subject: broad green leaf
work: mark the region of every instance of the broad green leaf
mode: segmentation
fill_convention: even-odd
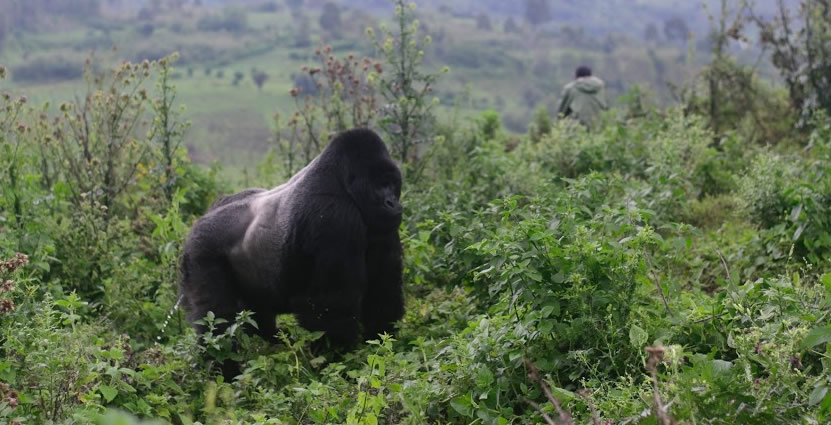
[[[796,230],[793,235],[792,239],[793,241],[797,241],[805,229],[807,225],[807,223],[802,223]]]
[[[790,218],[791,218],[791,221],[796,221],[799,217],[803,208],[803,207],[802,203],[792,210]]]
[[[118,395],[118,391],[114,388],[106,385],[101,385],[98,389],[104,398],[108,403],[112,401]]]
[[[733,366],[731,362],[723,360],[717,359],[712,361],[712,368],[714,375],[724,373],[728,371]]]
[[[630,342],[634,347],[639,348],[643,346],[647,343],[648,339],[648,333],[643,329],[638,326],[633,324],[629,332],[629,336]]]
[[[542,320],[537,327],[538,331],[544,334],[547,334],[551,332],[554,326],[554,321],[550,320]]]
[[[457,412],[463,416],[468,417],[473,417],[473,410],[472,401],[469,395],[455,397],[450,403],[451,407]]]
[[[478,373],[476,377],[476,383],[477,387],[485,389],[489,388],[494,381],[494,375],[489,369],[485,368],[481,368]]]
[[[824,414],[830,412],[831,412],[831,392],[824,397],[820,406],[820,408],[821,418],[825,416]]]
[[[824,386],[816,386],[810,395],[808,405],[813,406],[821,402],[825,397],[828,392],[828,388]]]
[[[552,394],[560,401],[568,401],[576,399],[577,395],[573,392],[560,388],[551,386],[551,390]]]
[[[826,289],[827,290],[831,292],[831,273],[826,273],[821,276],[820,280]]]
[[[813,347],[824,343],[831,342],[831,326],[825,326],[823,327],[815,328],[808,333],[803,340],[801,346],[802,349],[812,348]]]

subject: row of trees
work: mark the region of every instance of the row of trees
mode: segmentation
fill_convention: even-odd
[[[758,13],[749,2],[742,0],[722,0],[719,9],[713,18],[710,39],[711,61],[680,96],[688,111],[708,117],[710,126],[717,138],[744,122],[749,122],[759,140],[774,142],[788,137],[794,126],[805,129],[811,127],[818,111],[831,113],[831,0],[819,0],[801,3],[796,10],[790,9],[784,0],[777,0],[775,15]],[[787,89],[786,94],[779,96],[758,78],[758,71],[752,66],[739,64],[730,54],[731,43],[751,44],[747,29],[754,26],[758,29],[758,48],[770,55],[771,63],[778,72]]]

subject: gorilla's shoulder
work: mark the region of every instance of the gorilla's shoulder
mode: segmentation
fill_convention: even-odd
[[[253,195],[264,192],[266,189],[256,188],[250,188],[242,191],[231,195],[221,196],[209,207],[208,211],[214,210],[223,206],[239,201],[245,200]]]

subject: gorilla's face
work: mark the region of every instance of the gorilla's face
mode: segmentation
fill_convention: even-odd
[[[402,215],[402,208],[399,201],[401,188],[401,174],[397,166],[388,157],[381,160],[377,160],[369,162],[360,161],[351,171],[348,183],[348,191],[359,207],[366,223],[369,228],[376,231],[391,231],[397,229],[401,221]]]

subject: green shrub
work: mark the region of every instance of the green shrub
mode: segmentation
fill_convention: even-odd
[[[769,154],[759,155],[741,181],[740,192],[750,215],[766,231],[763,235],[767,242],[766,247],[775,259],[792,256],[804,257],[813,264],[819,264],[831,250],[831,221],[829,221],[828,206],[831,199],[831,180],[827,172],[831,162],[831,151],[828,146],[829,133],[827,126],[818,128],[813,135],[814,146],[806,160],[795,155],[785,156]]]

